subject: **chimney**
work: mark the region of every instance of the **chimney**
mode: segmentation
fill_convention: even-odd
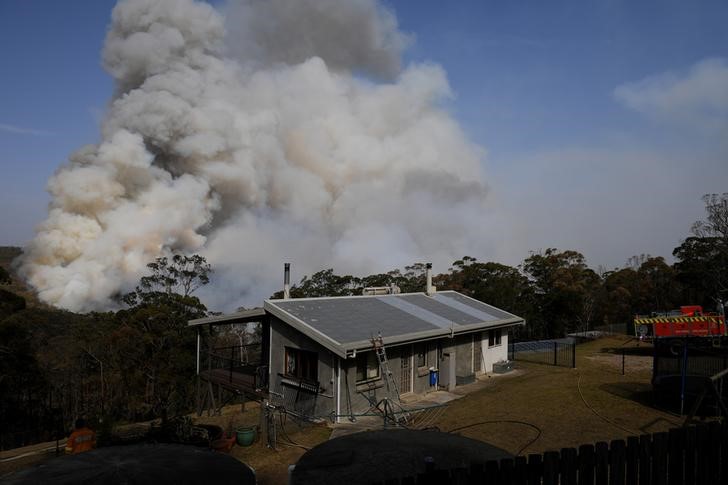
[[[432,284],[432,264],[427,262],[426,267],[426,287],[425,292],[428,296],[432,296],[436,292],[436,288]]]
[[[284,280],[283,295],[283,299],[290,299],[290,263],[284,263]]]

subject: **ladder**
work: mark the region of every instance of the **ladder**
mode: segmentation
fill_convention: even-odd
[[[388,390],[391,392],[393,391],[397,401],[400,401],[400,395],[396,381],[391,370],[390,370],[381,332],[380,331],[376,337],[372,337],[371,340],[379,364],[380,370],[387,385]]]

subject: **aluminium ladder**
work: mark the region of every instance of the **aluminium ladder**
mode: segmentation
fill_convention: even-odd
[[[397,401],[400,401],[400,393],[395,379],[389,367],[388,361],[382,335],[380,331],[376,337],[372,337],[371,339],[381,372],[385,380],[387,387],[390,392],[394,391]]]

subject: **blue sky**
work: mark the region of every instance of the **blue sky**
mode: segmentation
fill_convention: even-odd
[[[446,105],[474,141],[485,148],[484,172],[491,191],[493,213],[503,224],[492,232],[506,241],[507,250],[475,256],[516,264],[532,250],[555,246],[583,251],[592,265],[621,266],[632,254],[647,253],[666,256],[687,236],[691,223],[703,215],[700,195],[709,192],[728,192],[728,93],[728,28],[728,3],[721,1],[565,1],[543,2],[391,0],[385,3],[396,13],[401,29],[413,35],[413,44],[405,54],[405,62],[434,62],[444,67],[456,97]],[[32,237],[34,225],[45,219],[47,179],[75,148],[98,141],[98,122],[114,87],[100,65],[100,52],[114,1],[0,0],[0,47],[2,66],[0,97],[0,208],[0,243],[21,245]]]

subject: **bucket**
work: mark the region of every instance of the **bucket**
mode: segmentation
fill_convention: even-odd
[[[237,444],[241,446],[249,446],[253,444],[256,438],[256,427],[244,427],[236,429],[236,436]]]

